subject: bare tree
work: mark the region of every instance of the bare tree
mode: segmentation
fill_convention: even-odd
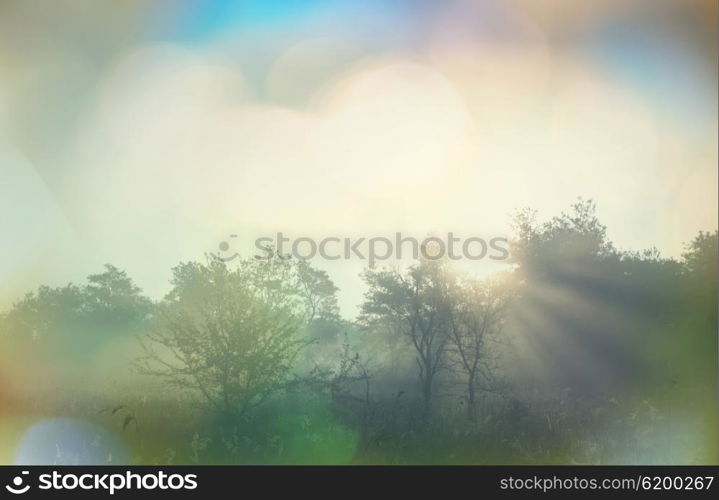
[[[434,386],[436,377],[443,367],[451,307],[450,300],[451,283],[453,278],[444,261],[424,259],[404,273],[389,269],[377,270],[370,268],[363,274],[369,288],[362,311],[364,320],[370,322],[377,321],[393,326],[395,332],[402,335],[409,340],[415,352],[415,358],[418,369],[418,377],[426,415],[431,412]]]
[[[467,398],[467,417],[471,420],[476,420],[476,394],[480,384],[487,388],[496,387],[494,372],[496,358],[490,344],[497,341],[497,337],[501,330],[511,293],[500,280],[488,281],[471,280],[455,288],[453,309],[450,319],[449,337],[466,382]]]

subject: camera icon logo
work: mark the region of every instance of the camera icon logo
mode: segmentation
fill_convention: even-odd
[[[30,485],[22,486],[24,481],[23,476],[28,475],[30,471],[22,471],[21,474],[13,478],[12,485],[5,485],[6,489],[11,493],[16,494],[24,494],[30,489]]]

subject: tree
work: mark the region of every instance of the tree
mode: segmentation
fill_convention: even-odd
[[[146,326],[153,310],[153,304],[127,276],[124,272],[108,264],[104,272],[89,276],[86,284],[76,285],[71,283],[60,287],[41,286],[35,291],[28,293],[6,313],[0,316],[0,355],[2,363],[22,363],[26,370],[45,380],[63,380],[67,384],[73,384],[79,380],[87,380],[90,375],[97,380],[106,376],[113,377],[117,373],[111,366],[122,367],[125,343],[134,345],[134,335],[141,333]],[[111,362],[97,363],[98,356],[112,348],[114,354]]]
[[[537,223],[531,212],[520,213],[515,222],[517,233],[511,251],[516,267],[516,275],[523,285],[512,309],[513,317],[511,335],[520,345],[516,352],[531,352],[534,359],[541,360],[534,368],[529,362],[520,371],[528,371],[522,375],[534,385],[545,385],[548,392],[556,391],[559,386],[569,388],[576,394],[603,396],[632,378],[638,364],[637,351],[631,347],[645,327],[644,321],[627,304],[636,306],[654,298],[637,285],[642,277],[652,278],[654,266],[646,267],[641,259],[631,259],[622,264],[622,254],[615,249],[596,213],[594,201],[579,199],[569,210],[542,223]]]
[[[306,260],[297,260],[295,266],[298,287],[300,295],[304,298],[306,313],[305,321],[309,324],[318,319],[324,321],[335,322],[339,322],[339,311],[336,296],[337,288],[330,279],[325,271],[313,268]]]
[[[83,289],[85,311],[94,323],[110,327],[128,328],[139,325],[152,310],[152,301],[141,295],[141,291],[128,276],[127,273],[110,264],[105,264],[105,272],[88,276],[86,285]]]
[[[709,295],[716,291],[717,283],[717,279],[719,275],[718,264],[719,258],[719,247],[718,243],[719,235],[719,231],[709,232],[700,231],[694,239],[685,247],[685,251],[682,254],[684,268],[689,278],[701,280],[708,284],[710,291]]]
[[[245,414],[284,387],[297,355],[308,342],[298,334],[306,326],[309,315],[307,299],[299,285],[299,273],[306,269],[299,262],[274,258],[269,261],[243,260],[233,270],[220,260],[211,260],[204,264],[193,262],[181,264],[173,270],[173,288],[161,305],[157,328],[148,335],[144,345],[147,354],[138,362],[142,372],[159,376],[180,388],[198,392],[210,406],[229,416]]]
[[[6,313],[4,319],[4,328],[8,334],[27,339],[39,339],[46,342],[61,337],[83,327],[84,321],[83,314],[85,302],[82,289],[71,283],[63,287],[54,288],[46,286],[40,286],[36,292],[29,292]]]
[[[509,304],[510,294],[505,284],[498,280],[490,281],[471,280],[456,289],[453,311],[450,317],[449,339],[453,347],[466,383],[467,391],[467,417],[473,421],[476,417],[476,393],[479,384],[483,384],[485,388],[495,387],[494,371],[496,360],[496,353],[492,351],[491,343],[496,342],[504,321],[504,316]]]
[[[373,323],[382,322],[390,324],[394,332],[407,338],[414,350],[420,388],[424,405],[425,417],[431,413],[434,385],[437,374],[444,368],[445,349],[447,344],[451,304],[451,290],[453,277],[443,260],[422,259],[419,263],[411,267],[404,273],[391,269],[368,269],[362,276],[369,287],[362,309],[363,321]]]
[[[616,252],[611,242],[607,239],[606,228],[596,216],[596,205],[594,201],[579,198],[572,206],[572,210],[561,214],[542,224],[536,223],[536,213],[529,210],[523,210],[517,213],[514,220],[515,237],[511,244],[511,254],[514,261],[521,269],[525,277],[540,279],[555,279],[586,274],[587,270],[595,268],[600,261],[616,257]]]
[[[36,338],[41,338],[45,341],[54,340],[64,343],[72,340],[73,336],[86,333],[100,340],[102,336],[97,332],[136,331],[152,312],[152,303],[123,271],[110,264],[105,264],[105,272],[88,276],[86,285],[78,286],[71,283],[62,287],[40,286],[36,292],[27,293],[5,316],[5,328],[14,335]]]

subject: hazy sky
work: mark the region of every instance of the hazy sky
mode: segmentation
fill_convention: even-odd
[[[238,234],[237,251],[249,255],[254,237],[284,232],[293,237],[420,235],[452,231],[463,236],[507,235],[512,211],[528,205],[546,219],[567,208],[576,197],[594,198],[611,238],[619,248],[638,249],[653,246],[672,256],[701,229],[717,228],[716,17],[712,1],[595,2],[602,6],[581,7],[575,2],[477,1],[425,2],[298,1],[161,3],[151,8],[138,2],[79,2],[67,3],[3,2],[0,12],[0,245],[0,306],[6,307],[22,293],[39,285],[79,281],[108,261],[124,269],[153,297],[166,291],[171,266],[182,260],[199,259],[231,234]],[[344,313],[352,314],[361,294],[361,261],[323,263],[340,286]]]

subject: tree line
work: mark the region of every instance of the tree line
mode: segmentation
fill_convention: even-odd
[[[633,439],[640,430],[629,417],[640,413],[644,428],[661,420],[652,413],[669,414],[679,407],[703,422],[716,423],[715,378],[717,343],[717,233],[700,232],[679,259],[664,258],[654,249],[638,252],[620,251],[610,242],[591,201],[579,200],[570,210],[540,224],[532,211],[521,211],[515,216],[510,267],[483,279],[459,272],[445,259],[421,258],[406,268],[368,267],[361,276],[367,288],[358,318],[342,318],[337,307],[337,288],[327,274],[304,260],[276,257],[225,262],[210,257],[200,262],[182,262],[172,269],[171,291],[159,301],[148,300],[125,272],[108,264],[102,273],[89,276],[86,284],[53,288],[44,286],[26,295],[0,317],[1,339],[6,353],[22,344],[52,346],[53,355],[80,359],[109,337],[137,337],[141,352],[131,361],[136,372],[167,384],[170,393],[190,397],[197,412],[213,418],[208,439],[225,443],[244,426],[261,435],[267,412],[285,413],[315,397],[327,402],[332,419],[357,435],[353,460],[388,461],[436,460],[439,453],[464,461],[549,461],[566,453],[595,463],[625,456],[626,442],[602,442],[600,452],[588,445],[575,449],[588,433],[618,420]],[[259,447],[269,449],[272,436]]]

